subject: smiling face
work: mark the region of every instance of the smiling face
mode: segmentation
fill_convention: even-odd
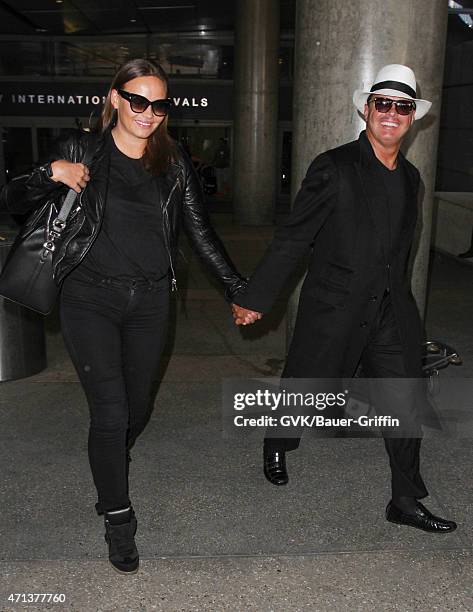
[[[128,101],[121,97],[115,89],[112,89],[111,96],[111,102],[113,106],[118,112],[117,124],[114,129],[119,133],[120,137],[130,142],[143,141],[147,140],[159,126],[163,122],[164,117],[155,116],[150,105],[143,113],[133,112]],[[167,95],[166,83],[156,76],[144,76],[135,78],[125,83],[119,88],[130,93],[137,94],[146,98],[150,101],[154,101],[158,99],[165,99]]]
[[[384,113],[378,112],[373,101],[364,106],[364,115],[366,122],[366,129],[368,137],[375,140],[381,147],[387,148],[400,147],[402,140],[410,128],[414,120],[415,112],[412,112],[408,115],[398,115],[394,103],[388,112]],[[391,96],[380,95],[378,97],[386,98],[392,100],[402,100],[406,98]]]

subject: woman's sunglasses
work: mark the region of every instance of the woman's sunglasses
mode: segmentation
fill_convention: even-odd
[[[129,102],[131,110],[136,113],[143,113],[150,105],[155,116],[161,117],[167,115],[172,105],[172,102],[170,98],[162,99],[158,99],[154,101],[151,101],[141,95],[135,94],[119,89],[118,94],[123,98]]]
[[[394,104],[397,113],[404,116],[408,115],[416,109],[416,105],[414,101],[406,100],[394,100],[386,98],[372,98],[367,102],[369,103],[374,101],[375,107],[377,111],[381,113],[388,113]]]

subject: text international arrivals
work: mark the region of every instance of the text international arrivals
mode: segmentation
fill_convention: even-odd
[[[8,97],[0,93],[0,103],[8,101],[17,104],[40,104],[51,105],[55,104],[82,105],[101,105],[105,103],[106,96],[92,95],[70,95],[48,94],[10,94]],[[208,107],[208,98],[182,97],[172,97],[174,107],[200,107],[204,108]]]

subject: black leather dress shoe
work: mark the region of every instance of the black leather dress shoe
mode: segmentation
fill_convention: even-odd
[[[428,532],[439,533],[445,533],[454,531],[457,527],[455,522],[432,515],[420,502],[416,502],[416,510],[412,513],[404,512],[398,508],[390,501],[386,508],[386,519],[393,523],[411,526]]]
[[[271,451],[271,452],[264,450],[264,472],[265,476],[269,482],[277,486],[283,485],[287,484],[289,480],[285,461],[285,451]]]

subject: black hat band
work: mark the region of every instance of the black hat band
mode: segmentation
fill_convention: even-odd
[[[406,84],[401,82],[395,81],[385,81],[374,84],[371,88],[369,92],[373,92],[377,90],[384,89],[392,89],[397,90],[406,94],[412,97],[412,98],[416,98],[416,91]]]

